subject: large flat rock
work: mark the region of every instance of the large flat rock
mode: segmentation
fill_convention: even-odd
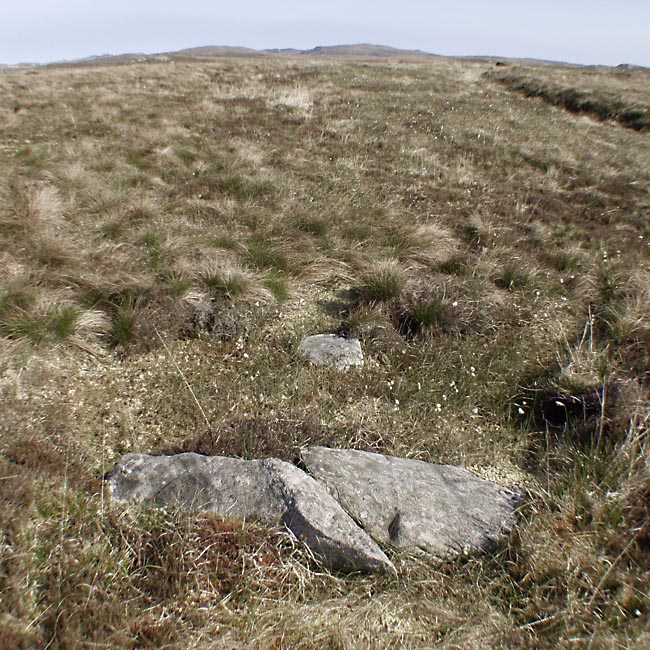
[[[392,457],[369,452],[312,447],[302,452],[303,460],[309,472],[328,487],[331,493],[354,519],[378,542],[396,547],[417,547],[442,557],[478,550],[492,549],[501,536],[508,534],[514,525],[518,494],[499,485],[482,479],[461,468],[445,465],[436,465],[415,460]]]
[[[140,454],[129,454],[120,459],[108,478],[112,501],[211,511],[224,516],[243,517],[256,517],[274,525],[285,525],[331,568],[353,571],[395,571],[394,566],[377,545],[349,516],[323,485],[292,464],[277,459],[251,460],[186,453],[172,456],[152,456]]]
[[[359,367],[363,365],[363,354],[359,340],[352,338],[345,338],[332,334],[318,334],[305,337],[301,342],[297,351],[304,357],[316,365],[321,366],[328,366],[340,371],[346,370],[352,367]]]

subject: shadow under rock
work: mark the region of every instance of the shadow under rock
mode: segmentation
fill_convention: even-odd
[[[334,300],[319,300],[318,304],[321,310],[327,315],[334,318],[348,318],[353,310],[359,304],[360,298],[358,290],[352,289],[345,289],[337,292]]]

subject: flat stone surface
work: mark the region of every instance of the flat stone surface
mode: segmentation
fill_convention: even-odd
[[[357,525],[333,498],[325,486],[292,464],[277,459],[251,460],[185,453],[172,456],[151,456],[139,454],[128,454],[119,461],[108,478],[112,500],[117,503],[132,502],[142,505],[172,506],[193,510],[208,510],[224,516],[243,517],[257,517],[274,525],[285,525],[331,568],[352,571],[395,571],[394,566],[373,540]]]
[[[337,370],[346,370],[355,366],[359,367],[363,365],[363,355],[360,343],[357,339],[340,337],[334,334],[318,334],[305,337],[299,345],[298,352],[304,357],[316,365],[333,367]]]
[[[269,481],[268,472],[261,461],[247,461],[239,458],[205,456],[193,453],[184,453],[171,456],[153,456],[141,454],[127,454],[121,458],[111,473],[108,480],[113,502],[132,502],[143,505],[169,506],[187,509],[212,511],[237,517],[261,516],[270,521],[279,522],[285,509],[282,497]]]
[[[352,517],[378,542],[396,547],[417,547],[442,557],[473,551],[492,549],[500,537],[509,533],[516,522],[515,511],[520,495],[499,485],[482,479],[459,467],[431,464],[416,460],[397,458],[369,452],[312,447],[302,452],[303,460],[309,472],[326,485],[332,494]]]

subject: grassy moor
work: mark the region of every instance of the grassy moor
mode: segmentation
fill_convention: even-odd
[[[388,53],[379,56],[222,53],[200,49],[176,55],[0,70],[0,647],[20,649],[211,648],[522,648],[611,649],[650,646],[650,69],[585,67]],[[308,444],[367,450],[461,467],[525,493],[514,536],[494,553],[442,562],[418,552],[386,550],[399,576],[340,574],[326,570],[285,530],[204,513],[117,507],[111,501],[103,478],[125,452],[157,454],[183,451],[293,461]],[[366,365],[343,373],[308,365],[296,352],[303,335],[337,332],[360,338]]]

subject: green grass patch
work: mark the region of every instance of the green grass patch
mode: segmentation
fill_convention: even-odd
[[[112,323],[109,333],[109,338],[113,345],[124,347],[135,341],[135,320],[136,316],[135,301],[133,298],[128,298],[115,305]]]
[[[263,284],[266,288],[270,290],[273,295],[278,302],[284,302],[287,298],[289,294],[288,279],[287,274],[281,271],[272,273],[264,279]]]
[[[34,344],[39,344],[44,342],[48,337],[47,321],[40,315],[27,312],[15,312],[11,316],[4,319],[1,326],[3,335],[12,340],[26,340]]]
[[[259,199],[270,197],[274,195],[274,186],[269,182],[255,181],[251,181],[238,175],[234,175],[217,179],[214,185],[215,189],[234,198],[242,200]]]
[[[149,170],[151,166],[150,156],[152,152],[148,149],[131,149],[127,151],[127,162],[132,166],[142,172],[145,172]]]
[[[141,236],[138,240],[138,243],[146,250],[148,257],[148,266],[153,270],[157,270],[160,266],[162,255],[161,241],[160,237],[157,233],[150,231]]]
[[[494,281],[497,287],[511,292],[524,289],[528,287],[530,282],[530,275],[526,272],[514,266],[508,265],[502,269],[501,273],[496,277]]]
[[[56,308],[48,314],[48,329],[55,340],[63,341],[76,333],[76,327],[79,316],[79,311],[75,307],[67,306]]]
[[[246,293],[252,286],[253,282],[251,277],[245,272],[234,269],[212,269],[201,273],[199,277],[202,283],[207,287],[218,294],[231,299],[239,297]]]
[[[177,153],[178,157],[184,164],[189,166],[196,161],[198,157],[196,153],[189,149],[185,148],[181,148]]]
[[[209,239],[207,243],[211,246],[225,250],[233,250],[237,249],[240,245],[237,239],[232,236],[227,234],[223,234]]]
[[[272,270],[286,273],[289,269],[289,261],[285,253],[275,248],[267,242],[255,240],[248,244],[246,253],[244,257],[247,263],[253,267],[262,270]]]
[[[166,285],[170,295],[174,298],[178,298],[185,294],[187,290],[191,287],[191,282],[179,274],[169,269],[160,269],[157,274],[157,279]]]
[[[5,308],[0,319],[0,334],[12,340],[25,340],[35,345],[43,344],[49,342],[54,343],[64,341],[75,334],[80,311],[74,306],[58,306],[44,313],[23,310],[14,306],[12,309]]]
[[[432,329],[436,327],[445,325],[449,319],[449,311],[445,302],[441,299],[434,298],[424,301],[415,303],[410,309],[410,316],[419,329]]]

